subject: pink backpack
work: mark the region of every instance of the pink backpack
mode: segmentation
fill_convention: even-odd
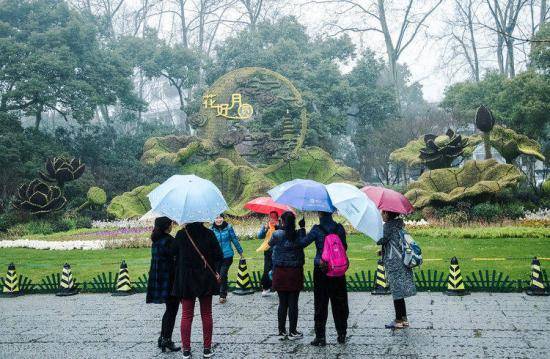
[[[322,255],[321,257],[323,261],[327,263],[328,267],[327,276],[332,277],[339,277],[344,276],[349,266],[349,263],[345,248],[344,247],[341,240],[337,234],[326,234],[324,241],[324,245]]]

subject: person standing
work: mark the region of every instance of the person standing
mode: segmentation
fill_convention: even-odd
[[[196,299],[199,298],[203,335],[203,356],[207,358],[213,356],[212,345],[213,319],[212,314],[212,296],[218,292],[222,277],[212,268],[216,268],[223,259],[223,253],[214,233],[199,222],[188,224],[177,233],[173,251],[176,255],[175,283],[171,294],[181,299],[182,309],[181,330],[183,358],[191,358],[191,330]]]
[[[304,252],[302,247],[297,244],[298,234],[296,230],[296,220],[295,216],[292,212],[288,211],[282,214],[281,219],[281,229],[276,230],[271,237],[269,244],[272,249],[273,272],[272,285],[273,290],[277,291],[279,299],[278,314],[278,327],[279,335],[281,340],[295,340],[303,338],[303,334],[297,331],[298,311],[298,303],[300,291],[303,289],[304,277],[303,271],[304,259]],[[289,332],[286,331],[286,324],[287,312],[289,320]]]
[[[242,260],[243,256],[243,250],[235,233],[234,229],[231,224],[227,223],[223,214],[220,214],[215,220],[211,229],[214,233],[223,252],[223,259],[218,268],[218,272],[220,275],[222,281],[220,285],[219,297],[219,302],[222,304],[226,303],[227,299],[228,283],[228,273],[233,261],[234,252],[233,247],[234,246]]]
[[[151,261],[148,280],[146,299],[146,303],[166,304],[166,308],[162,320],[161,332],[158,341],[158,346],[163,352],[168,351],[178,351],[182,348],[176,347],[172,339],[172,335],[179,306],[179,300],[170,294],[174,283],[175,271],[175,257],[171,252],[171,248],[174,244],[174,239],[170,234],[173,227],[173,221],[166,217],[159,217],[155,219],[154,226],[151,236],[152,243],[151,250]]]
[[[401,245],[402,237],[401,233],[404,228],[404,221],[400,218],[398,213],[386,211],[382,211],[382,217],[384,221],[383,237],[376,243],[383,246],[379,253],[382,257],[383,262],[393,300],[396,315],[394,320],[384,327],[391,329],[400,329],[409,327],[405,302],[405,298],[416,295],[416,289],[412,269],[405,266],[401,253]]]
[[[262,295],[265,297],[271,295],[272,281],[269,274],[272,269],[272,250],[269,245],[269,241],[272,235],[278,227],[279,221],[279,217],[278,212],[274,211],[269,213],[269,220],[267,224],[263,224],[258,234],[258,239],[263,240],[262,244],[257,250],[257,252],[264,252],[264,261],[263,274],[261,280],[262,290],[263,288]]]
[[[347,250],[346,233],[342,225],[334,221],[330,212],[318,212],[320,222],[318,225],[314,225],[308,234],[299,239],[299,243],[302,247],[306,247],[315,241],[316,253],[314,260],[314,316],[315,338],[310,344],[314,346],[326,346],[326,324],[328,316],[328,305],[330,301],[334,321],[337,333],[337,340],[339,344],[344,344],[346,340],[347,330],[347,322],[349,314],[348,297],[345,276],[335,277],[330,277],[326,275],[328,268],[327,263],[322,260],[325,237],[330,234],[336,234],[340,239],[345,250]],[[305,221],[301,218],[299,225],[301,229],[305,229]]]

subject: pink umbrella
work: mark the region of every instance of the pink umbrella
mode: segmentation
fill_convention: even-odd
[[[382,210],[404,214],[409,214],[413,212],[414,208],[406,197],[400,193],[393,190],[382,187],[372,186],[364,186],[361,190],[376,204],[378,208]]]
[[[288,211],[295,212],[291,207],[287,205],[274,202],[271,197],[260,197],[245,203],[244,208],[248,209],[256,213],[264,214],[268,214],[271,212],[276,211],[280,217],[283,212]]]

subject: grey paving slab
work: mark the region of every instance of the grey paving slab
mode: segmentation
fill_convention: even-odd
[[[303,293],[300,298],[299,329],[304,332],[304,339],[294,342],[281,342],[275,335],[277,328],[276,317],[277,301],[275,297],[263,298],[258,294],[242,297],[230,296],[226,305],[215,304],[213,309],[215,350],[219,358],[382,358],[387,357],[410,358],[550,358],[550,297],[531,297],[521,294],[491,294],[477,293],[463,297],[449,297],[439,293],[422,293],[406,301],[412,328],[395,332],[384,329],[384,325],[393,318],[393,305],[389,296],[373,296],[367,293],[349,293],[350,311],[348,341],[345,345],[337,345],[332,319],[329,318],[327,334],[329,345],[324,348],[311,347],[308,343],[313,339],[313,298],[311,293]],[[33,295],[14,298],[0,298],[0,358],[181,358],[181,353],[163,354],[156,346],[164,306],[144,304],[144,294],[122,297],[114,297],[104,294],[81,294],[73,297],[61,298],[50,295]],[[198,304],[192,334],[193,352],[200,354],[202,333]],[[176,323],[174,338],[179,340],[179,323]]]

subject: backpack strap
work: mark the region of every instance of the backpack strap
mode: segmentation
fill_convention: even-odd
[[[211,273],[213,274],[216,279],[218,279],[219,275],[216,271],[214,271],[204,256],[195,243],[191,236],[186,227],[183,227],[188,238],[197,253],[200,256],[204,263],[205,268],[208,268]]]

